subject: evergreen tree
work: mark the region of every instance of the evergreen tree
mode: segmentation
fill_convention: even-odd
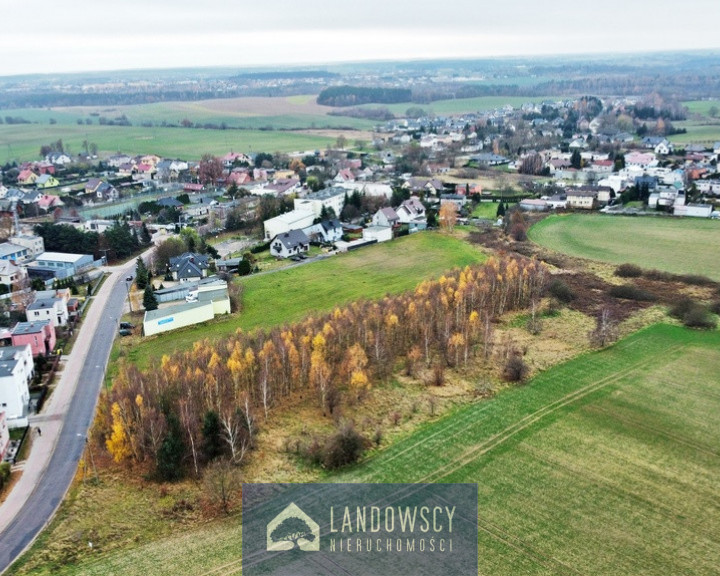
[[[149,272],[144,262],[141,257],[138,257],[136,263],[136,284],[139,289],[144,289],[148,285],[149,279]]]
[[[151,235],[149,231],[145,222],[144,221],[141,228],[140,239],[140,240],[143,245],[147,245],[151,243],[152,239]]]
[[[221,426],[220,420],[217,413],[213,411],[207,411],[204,417],[202,429],[203,443],[203,452],[207,460],[210,461],[216,458],[222,454],[223,446]]]
[[[146,311],[156,310],[158,307],[158,303],[153,291],[152,287],[149,283],[145,288],[144,292],[143,301],[143,305]]]
[[[156,467],[157,474],[161,480],[172,481],[182,478],[183,474],[182,461],[185,451],[180,424],[177,418],[173,413],[166,416],[167,424],[167,433],[157,454]]]
[[[496,215],[498,218],[504,216],[506,212],[503,202],[499,202],[497,210]]]

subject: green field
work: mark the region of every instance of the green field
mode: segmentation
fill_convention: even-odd
[[[424,427],[352,471],[332,478],[337,481],[398,482],[477,482],[479,490],[479,574],[493,575],[540,574],[603,574],[608,575],[715,574],[720,561],[720,502],[717,497],[720,471],[720,422],[715,416],[720,408],[720,383],[715,369],[720,362],[720,332],[694,332],[667,325],[654,325],[601,352],[590,353],[539,375],[525,387],[508,390],[493,400],[468,406]]]
[[[681,104],[689,109],[690,114],[700,114],[705,116],[709,116],[710,110],[713,107],[720,108],[720,100],[715,99],[715,100],[686,101]]]
[[[578,574],[607,575],[716,574],[720,559],[720,502],[717,497],[720,471],[720,419],[720,382],[715,368],[720,362],[720,331],[702,332],[661,324],[645,329],[604,350],[586,354],[539,375],[523,387],[508,389],[492,400],[467,405],[429,423],[345,473],[327,476],[324,480],[358,482],[477,482],[479,495],[479,574],[496,576]],[[13,573],[48,574],[122,574],[128,576],[162,574],[230,574],[239,572],[241,527],[238,518],[171,535],[145,541],[80,562]]]
[[[460,239],[435,232],[422,232],[359,250],[301,266],[240,279],[244,286],[243,310],[239,315],[205,325],[190,327],[155,337],[132,346],[128,352],[128,358],[144,367],[152,358],[157,359],[157,350],[161,349],[166,353],[173,349],[186,349],[194,342],[205,337],[214,338],[229,334],[239,327],[245,330],[271,327],[299,320],[314,311],[326,312],[341,304],[364,298],[379,298],[388,293],[397,293],[412,289],[423,280],[438,276],[448,270],[484,260],[484,255],[476,248]]]
[[[685,128],[688,133],[672,135],[668,139],[677,145],[684,145],[692,143],[702,144],[709,148],[716,142],[720,141],[720,121],[716,120],[699,121],[691,120],[689,121],[675,122],[675,128]]]
[[[205,153],[221,155],[233,150],[248,152],[268,151],[272,153],[323,149],[335,143],[336,138],[292,131],[238,130],[202,130],[186,128],[153,128],[106,126],[52,125],[31,124],[20,125],[4,125],[0,126],[0,163],[16,160],[28,160],[39,159],[40,146],[62,139],[74,154],[83,150],[82,143],[85,139],[97,145],[101,153],[115,153],[119,151],[131,154],[156,154],[162,156],[198,159]]]
[[[528,233],[531,240],[550,249],[573,256],[597,260],[614,264],[632,263],[647,269],[657,269],[680,274],[701,274],[720,282],[720,260],[714,247],[720,245],[720,222],[695,218],[682,219],[654,217],[632,217],[572,214],[561,216],[551,216],[534,225]]]

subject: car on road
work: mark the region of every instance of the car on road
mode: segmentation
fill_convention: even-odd
[[[128,283],[129,282],[133,281],[134,277],[131,275],[130,275],[125,278],[125,279]]]

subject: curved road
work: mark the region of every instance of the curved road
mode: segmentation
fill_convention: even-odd
[[[80,329],[74,348],[63,370],[61,381],[51,399],[50,408],[37,417],[31,417],[31,426],[41,425],[47,432],[36,438],[31,455],[21,478],[0,510],[0,574],[7,568],[35,538],[50,520],[64,497],[72,481],[85,446],[85,438],[92,421],[110,352],[127,295],[124,278],[135,266],[133,261],[109,276],[97,294]]]

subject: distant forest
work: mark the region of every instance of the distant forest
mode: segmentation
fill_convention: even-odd
[[[355,106],[363,104],[377,103],[382,104],[389,104],[411,102],[412,96],[412,91],[407,89],[376,87],[344,86],[337,86],[323,89],[317,97],[317,104],[338,107]]]

